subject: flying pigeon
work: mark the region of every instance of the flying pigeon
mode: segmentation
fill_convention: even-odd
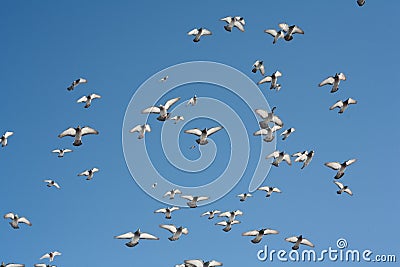
[[[243,193],[236,196],[239,197],[241,202],[244,202],[248,197],[252,197],[252,194],[248,193]]]
[[[255,238],[250,241],[255,244],[260,242],[262,239],[264,235],[274,234],[278,234],[279,232],[276,230],[271,229],[267,228],[263,228],[265,229],[255,230],[254,230],[242,233],[242,236],[255,236]]]
[[[350,195],[351,197],[353,194],[349,187],[347,186],[345,186],[341,183],[337,181],[334,181],[334,183],[339,187],[339,191],[338,189],[337,194],[342,194],[344,192]]]
[[[272,163],[272,165],[278,167],[279,165],[282,161],[286,161],[288,165],[292,165],[290,155],[282,151],[283,152],[277,151],[272,152],[271,154],[267,155],[266,159],[272,158],[272,156],[275,160]]]
[[[180,197],[189,200],[189,202],[187,202],[187,205],[191,208],[196,208],[197,206],[197,202],[207,200],[210,198],[206,196],[194,196],[188,195],[184,195]]]
[[[170,208],[162,208],[155,211],[153,212],[156,213],[163,213],[165,214],[165,218],[167,219],[171,219],[171,213],[176,210],[178,210],[181,208],[177,207],[172,207]]]
[[[91,106],[91,103],[93,99],[97,99],[101,98],[101,96],[93,93],[94,94],[91,94],[87,96],[82,96],[79,100],[78,98],[77,103],[86,103],[84,107],[85,108],[87,108]]]
[[[281,190],[279,188],[275,187],[272,187],[264,186],[259,188],[256,190],[265,191],[267,192],[266,197],[270,197],[273,192],[280,193],[281,193]]]
[[[334,178],[336,179],[340,179],[344,174],[344,172],[348,166],[349,166],[355,162],[356,162],[356,159],[351,159],[342,163],[336,162],[329,162],[325,163],[325,167],[326,166],[330,168],[338,171]]]
[[[253,65],[253,67],[252,72],[255,73],[258,71],[260,71],[261,75],[264,76],[265,74],[265,68],[263,62],[264,61],[257,60]]]
[[[205,128],[202,130],[201,130],[197,128],[183,131],[188,134],[193,134],[199,136],[200,138],[195,141],[200,145],[204,145],[208,143],[208,142],[207,138],[213,134],[224,128],[221,126],[216,126],[218,127],[208,128],[210,129]]]
[[[227,25],[225,25],[224,28],[226,31],[231,32],[233,27],[235,27],[241,31],[242,32],[243,32],[246,30],[244,29],[245,21],[243,17],[237,16],[233,17],[229,16],[219,20],[224,21],[229,24]]]
[[[277,83],[278,77],[280,77],[282,76],[281,72],[277,71],[270,76],[267,76],[265,77],[257,83],[259,85],[267,82],[271,82],[270,89],[276,89],[276,91],[279,91],[281,89],[281,85]]]
[[[145,124],[143,125],[138,125],[131,129],[130,132],[131,133],[137,132],[139,133],[138,138],[139,139],[143,139],[145,135],[146,132],[151,132],[151,128],[149,124]]]
[[[157,183],[153,183],[151,187],[154,189],[157,187]]]
[[[51,263],[53,261],[55,256],[60,256],[61,254],[60,252],[56,251],[52,252],[50,252],[46,254],[45,254],[39,259],[41,260],[47,258],[48,258]]]
[[[243,214],[243,212],[239,210],[235,210],[237,211],[227,211],[222,213],[217,216],[220,217],[227,217],[229,222],[231,222],[235,220],[236,216],[242,216]]]
[[[266,142],[270,142],[273,141],[274,137],[276,137],[272,134],[283,127],[279,126],[280,125],[274,125],[271,129],[268,124],[267,122],[267,127],[266,127],[257,131],[252,135],[257,136],[261,135],[266,136],[263,140]]]
[[[269,34],[274,37],[273,44],[275,44],[276,43],[278,39],[282,38],[283,39],[285,35],[284,31],[282,30],[276,31],[278,30],[272,29],[267,29],[263,31],[268,34]]]
[[[3,262],[0,264],[0,267],[25,267],[25,264],[8,263],[7,264]]]
[[[220,266],[224,265],[222,263],[214,260],[209,261],[205,262],[204,261],[199,259],[194,259],[196,260],[185,260],[185,267],[207,267]]]
[[[56,265],[52,265],[41,263],[37,263],[39,264],[34,264],[34,267],[58,267]]]
[[[93,168],[89,170],[86,170],[78,174],[77,176],[85,176],[87,177],[86,180],[91,180],[93,177],[95,172],[97,172],[100,170],[97,168]]]
[[[186,105],[187,106],[191,105],[192,106],[196,105],[197,101],[197,95],[194,95],[188,102]]]
[[[331,76],[322,81],[319,85],[319,87],[321,87],[328,84],[333,85],[333,86],[330,92],[333,93],[337,91],[338,91],[340,82],[341,81],[343,80],[344,81],[346,80],[346,76],[342,73],[336,73],[335,76]]]
[[[357,4],[360,6],[363,6],[365,4],[365,0],[357,0]]]
[[[295,133],[295,128],[291,127],[293,128],[290,128],[281,133],[280,135],[283,136],[282,140],[286,140],[294,131]]]
[[[62,138],[66,136],[70,136],[75,138],[74,142],[73,143],[74,146],[78,146],[82,145],[82,136],[90,134],[98,134],[100,133],[96,130],[87,126],[82,127],[82,129],[79,125],[77,128],[73,128],[71,127],[64,131],[60,134],[57,136],[60,138]]]
[[[171,190],[166,192],[163,197],[165,197],[169,196],[169,199],[174,199],[175,195],[178,194],[182,194],[182,192],[178,189],[173,189]]]
[[[88,82],[87,80],[83,78],[80,78],[72,82],[71,86],[70,86],[66,89],[69,91],[75,90],[73,89],[80,84],[86,83]]]
[[[163,82],[167,81],[168,77],[169,78],[168,74],[167,76],[165,76],[159,80],[161,81],[159,82]]]
[[[153,113],[160,114],[158,118],[157,116],[157,120],[162,121],[164,121],[169,118],[170,114],[169,112],[168,114],[168,109],[178,101],[180,100],[180,97],[179,97],[168,100],[165,104],[166,105],[159,105],[159,107],[152,106],[152,107],[147,108],[142,111],[143,114]]]
[[[241,223],[239,222],[241,221],[235,220],[231,221],[222,221],[215,224],[216,225],[226,226],[225,227],[224,229],[223,227],[223,231],[228,232],[231,230],[232,225],[237,224]]]
[[[8,145],[8,138],[14,134],[14,132],[12,132],[8,131],[4,133],[0,139],[0,140],[2,147],[4,147]]]
[[[302,167],[300,168],[303,169],[307,166],[308,166],[312,159],[314,155],[314,151],[312,149],[310,152],[306,151],[300,152],[298,152],[292,155],[294,157],[298,157],[295,160],[295,162],[304,162]]]
[[[73,152],[73,150],[69,149],[55,149],[51,151],[53,152],[51,153],[58,153],[58,157],[61,158],[63,157],[65,153]]]
[[[174,120],[175,121],[174,124],[176,124],[180,121],[183,121],[184,119],[184,117],[182,116],[177,115],[179,116],[175,116],[171,118],[170,119],[170,120]]]
[[[196,37],[193,40],[193,42],[198,42],[200,41],[200,37],[204,35],[212,35],[212,32],[204,28],[202,28],[196,29],[196,28],[192,30],[187,33],[188,35],[192,35]]]
[[[330,110],[332,110],[336,108],[340,108],[339,112],[337,113],[341,114],[347,109],[349,105],[353,104],[357,104],[357,101],[351,98],[348,98],[348,99],[344,101],[340,100],[335,103],[335,104],[330,107]]]
[[[11,212],[4,215],[4,219],[11,219],[10,225],[15,229],[19,229],[19,223],[23,223],[29,225],[27,226],[32,226],[32,224],[29,220],[24,217],[19,217],[18,215]]]
[[[286,33],[284,37],[285,40],[288,41],[292,40],[293,38],[293,34],[304,34],[304,31],[299,27],[295,25],[289,26],[289,25],[285,23],[281,23],[277,25]]]
[[[281,119],[276,115],[275,116],[274,110],[275,112],[276,107],[273,107],[270,113],[269,113],[265,110],[260,109],[256,109],[255,112],[264,120],[258,123],[262,129],[266,129],[270,127],[269,126],[268,123],[271,122],[281,127],[283,127],[283,123]]]
[[[296,236],[285,238],[285,241],[291,242],[296,244],[292,247],[293,250],[297,250],[299,248],[300,244],[306,245],[312,247],[314,247],[314,244],[313,244],[308,240],[302,237],[302,235],[298,236]]]
[[[53,187],[53,186],[57,188],[58,189],[60,189],[60,187],[58,183],[53,180],[44,180],[45,183],[47,183],[47,187]]]
[[[205,216],[208,215],[208,219],[213,219],[215,215],[221,213],[221,211],[217,210],[211,210],[213,211],[208,211],[201,214],[201,216]]]
[[[137,245],[138,245],[140,239],[157,240],[159,240],[159,238],[150,234],[146,233],[142,233],[139,228],[136,232],[130,232],[117,236],[116,236],[113,238],[120,239],[130,239],[130,241],[124,244],[127,246],[130,247],[134,247]]]
[[[177,228],[175,225],[170,224],[166,225],[162,224],[158,226],[169,231],[174,235],[168,238],[171,241],[175,241],[179,239],[182,234],[188,235],[188,229],[181,226]]]

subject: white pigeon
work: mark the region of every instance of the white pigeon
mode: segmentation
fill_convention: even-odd
[[[340,82],[341,81],[343,80],[344,82],[346,79],[346,77],[344,73],[336,73],[335,76],[330,76],[324,80],[319,84],[319,87],[321,87],[328,84],[333,86],[330,92],[333,93],[337,91],[338,91]]]
[[[285,241],[290,242],[295,244],[292,248],[293,250],[297,250],[299,248],[300,244],[307,245],[307,246],[314,247],[314,244],[312,243],[308,240],[302,237],[302,235],[298,236],[296,236],[285,238]]]
[[[259,130],[253,133],[254,136],[257,136],[262,135],[266,137],[263,140],[266,142],[271,142],[276,137],[272,134],[283,127],[279,126],[280,125],[274,125],[271,129],[267,123],[266,127]]]
[[[163,196],[164,197],[170,196],[169,197],[169,199],[174,199],[175,195],[178,194],[182,194],[182,192],[178,189],[173,189],[171,190],[166,192]]]
[[[156,213],[163,213],[165,214],[165,218],[167,219],[171,219],[171,213],[176,210],[178,210],[181,208],[177,207],[172,207],[170,208],[162,208],[155,211],[153,212]]]
[[[357,0],[357,4],[360,6],[363,6],[365,4],[365,0]]]
[[[300,168],[303,169],[307,166],[308,166],[312,159],[314,155],[314,151],[312,149],[310,152],[306,151],[300,152],[298,152],[292,155],[294,157],[298,157],[295,160],[295,162],[304,162],[302,167]]]
[[[180,227],[176,227],[176,226],[171,224],[165,225],[166,224],[162,224],[158,226],[169,231],[174,235],[168,238],[171,241],[175,241],[179,239],[182,234],[188,235],[188,229],[181,226]]]
[[[197,202],[207,200],[210,198],[206,196],[194,196],[188,195],[184,195],[180,197],[189,200],[189,202],[187,202],[187,205],[191,208],[196,208],[197,206]]]
[[[162,121],[164,121],[170,117],[170,113],[168,113],[168,109],[178,101],[180,100],[180,97],[179,97],[168,100],[164,105],[160,105],[157,107],[153,106],[145,109],[141,112],[144,114],[153,113],[160,114],[158,118],[157,116],[157,120]]]
[[[290,128],[281,133],[280,135],[283,136],[282,140],[286,140],[294,131],[295,133],[295,128],[291,127],[293,128]]]
[[[207,138],[213,134],[224,128],[221,126],[216,126],[218,127],[208,128],[210,129],[205,128],[202,130],[201,130],[197,128],[183,131],[188,134],[193,134],[199,136],[200,138],[195,141],[200,145],[206,145],[208,142]]]
[[[198,42],[200,41],[200,37],[204,35],[212,35],[212,32],[207,29],[203,28],[200,28],[196,29],[196,28],[192,30],[187,33],[188,35],[192,35],[196,37],[193,40],[193,42]]]
[[[84,109],[85,108],[87,108],[91,106],[91,103],[93,99],[100,99],[101,97],[102,96],[92,93],[94,94],[91,94],[86,96],[82,96],[79,100],[78,98],[77,103],[85,103]]]
[[[275,44],[276,43],[278,39],[282,38],[283,39],[285,35],[284,31],[282,30],[276,31],[278,30],[272,29],[267,29],[263,31],[268,34],[269,34],[274,37],[273,44]]]
[[[153,235],[146,233],[142,233],[139,228],[138,230],[134,232],[130,232],[120,235],[113,237],[116,239],[130,239],[130,241],[124,244],[127,246],[130,247],[134,247],[137,245],[138,245],[140,239],[155,240],[159,240],[159,238]]]
[[[266,159],[272,158],[273,157],[275,159],[271,164],[276,167],[279,167],[279,165],[282,161],[286,161],[288,165],[292,165],[290,155],[284,152],[284,151],[281,152],[277,150],[273,152],[271,154],[267,155]]]
[[[347,109],[349,105],[353,104],[357,104],[357,101],[351,98],[348,98],[348,99],[344,101],[340,100],[338,101],[328,109],[332,110],[336,108],[338,108],[340,109],[338,113],[341,114]]]
[[[93,178],[94,174],[95,173],[99,171],[99,169],[97,168],[91,168],[93,169],[86,170],[78,174],[77,176],[86,176],[86,180],[91,180]]]
[[[174,124],[176,124],[180,121],[183,121],[184,119],[184,117],[179,115],[178,116],[174,116],[170,118],[170,120],[174,120],[175,121]]]
[[[42,263],[37,263],[39,264],[34,264],[34,267],[58,267],[55,265],[46,264]]]
[[[168,75],[166,76],[165,76],[159,80],[161,81],[159,82],[166,82],[169,77]]]
[[[62,255],[60,252],[56,251],[52,252],[50,252],[43,255],[40,259],[40,260],[48,258],[51,263],[53,261],[55,256],[59,256]]]
[[[55,149],[51,151],[53,152],[51,153],[57,153],[59,158],[61,158],[66,154],[64,153],[69,153],[74,151],[70,149]]]
[[[208,218],[209,220],[213,219],[216,214],[220,214],[222,212],[218,210],[211,210],[213,211],[208,211],[201,214],[200,216],[207,216],[208,214]]]
[[[243,214],[244,213],[240,210],[235,210],[237,211],[227,211],[222,213],[217,216],[220,217],[227,217],[229,222],[231,222],[235,220],[236,216],[242,216]]]
[[[244,18],[239,16],[231,17],[232,16],[228,16],[219,20],[224,21],[229,24],[227,25],[225,25],[224,28],[226,31],[231,32],[233,27],[235,27],[241,31],[242,32],[246,31],[245,30],[244,28],[245,22]]]
[[[271,229],[267,228],[262,228],[264,229],[256,230],[249,231],[242,233],[242,236],[256,236],[250,241],[255,244],[260,242],[262,239],[264,235],[274,234],[278,234],[280,233],[276,230]]]
[[[265,65],[264,67],[263,61],[257,60],[253,65],[253,67],[252,72],[255,73],[258,71],[260,71],[261,75],[264,76],[265,74]]]
[[[185,267],[207,267],[220,266],[224,265],[222,263],[214,260],[204,262],[203,260],[199,259],[195,259],[193,260],[185,260]]]
[[[256,190],[264,191],[267,192],[266,197],[270,197],[273,192],[280,193],[281,193],[281,190],[279,188],[275,187],[263,186],[264,187],[260,187]]]
[[[258,109],[255,110],[256,114],[257,114],[264,120],[258,123],[262,129],[268,129],[269,127],[268,123],[272,122],[273,123],[281,127],[283,127],[283,123],[281,119],[274,113],[276,108],[277,107],[273,107],[271,110],[271,112],[267,112],[266,110]]]
[[[295,25],[289,26],[289,25],[285,23],[281,23],[277,25],[286,33],[284,37],[285,40],[288,41],[292,40],[293,38],[293,34],[304,34],[304,31],[299,27]]]
[[[264,77],[264,78],[257,83],[259,85],[264,83],[269,82],[271,83],[270,87],[271,91],[272,89],[276,89],[276,91],[279,91],[281,89],[281,85],[277,83],[278,77],[281,77],[282,75],[282,73],[278,71],[277,71],[272,74],[272,75]]]
[[[222,230],[226,232],[229,232],[234,224],[238,224],[241,222],[237,220],[232,220],[234,221],[222,221],[215,224],[216,225],[225,226]]]
[[[53,186],[58,189],[60,189],[60,187],[58,183],[53,180],[44,180],[45,183],[47,183],[47,187],[53,187]]]
[[[139,133],[138,138],[139,139],[143,139],[144,137],[146,132],[151,132],[151,128],[149,124],[144,124],[142,125],[138,125],[132,128],[129,132],[132,133],[137,132]]]
[[[66,89],[69,91],[75,90],[74,89],[75,87],[81,84],[89,82],[87,80],[83,78],[80,78],[72,82],[72,84]]]
[[[100,133],[96,130],[87,126],[82,127],[78,126],[77,128],[73,128],[71,127],[67,129],[57,136],[60,138],[64,138],[62,137],[69,136],[74,137],[74,141],[73,144],[74,146],[78,146],[82,145],[82,137],[89,134],[94,134],[96,135]]]
[[[241,202],[244,202],[247,198],[252,197],[252,194],[248,193],[243,193],[236,196],[239,197]]]
[[[9,263],[5,264],[7,263],[3,262],[0,264],[0,267],[25,267],[25,264]]]
[[[191,105],[192,106],[196,105],[197,101],[197,95],[194,95],[188,102],[186,105],[187,106]]]
[[[2,147],[4,147],[8,145],[8,138],[14,134],[14,132],[8,131],[4,133],[0,139],[0,140]]]
[[[342,194],[344,192],[350,195],[351,197],[353,194],[349,187],[337,181],[334,181],[334,183],[339,187],[339,191],[338,189],[337,194]]]
[[[342,163],[336,162],[329,162],[325,163],[325,167],[326,166],[330,168],[338,171],[334,178],[336,179],[340,179],[344,174],[344,172],[348,166],[349,166],[355,162],[356,162],[356,159],[351,159]]]
[[[15,229],[19,229],[19,223],[23,223],[29,225],[27,226],[32,226],[32,224],[27,218],[23,217],[19,217],[18,215],[11,212],[8,213],[4,215],[4,219],[11,219],[10,225]]]

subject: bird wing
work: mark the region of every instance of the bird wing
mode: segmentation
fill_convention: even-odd
[[[155,240],[159,240],[159,238],[150,234],[146,233],[140,233],[140,239],[144,239]]]
[[[47,265],[43,263],[38,263],[40,264],[34,264],[34,267],[47,267]]]
[[[86,170],[82,172],[77,175],[78,176],[88,176],[89,174],[89,172],[90,171]]]
[[[11,212],[4,215],[5,220],[6,219],[13,219],[14,217],[14,213]]]
[[[209,136],[222,129],[224,128],[221,126],[216,126],[218,127],[214,127],[207,130],[207,136]]]
[[[242,233],[242,236],[257,236],[259,232],[256,230],[252,230],[254,231],[250,231]]]
[[[175,194],[182,194],[182,192],[178,189],[176,189],[174,190]]]
[[[164,208],[160,208],[162,209],[155,210],[154,213],[165,213],[168,211]]]
[[[50,258],[50,256],[48,252],[47,254],[43,255],[40,259]]]
[[[197,201],[202,201],[207,200],[210,198],[206,196],[199,196],[197,199]]]
[[[330,76],[331,77],[329,77],[322,81],[319,85],[319,87],[323,86],[327,84],[333,84],[335,80],[334,78]]]
[[[276,158],[277,157],[279,156],[280,152],[279,151],[275,151],[273,152],[265,157],[267,158],[265,159],[268,159],[272,157]]]
[[[351,159],[347,161],[346,162],[346,166],[348,166],[352,164],[358,160],[356,159]]]
[[[15,133],[13,132],[8,131],[4,133],[6,134],[2,135],[6,138],[7,138],[13,135]]]
[[[92,173],[100,171],[99,170],[99,169],[95,167],[93,168],[92,169]]]
[[[54,185],[57,189],[60,189],[60,187],[58,183],[54,182],[53,186]]]
[[[87,96],[83,96],[77,100],[77,104],[78,103],[86,102],[88,100]]]
[[[335,184],[341,189],[343,189],[344,185],[341,183],[337,181],[334,181]]]
[[[278,188],[274,187],[272,191],[274,192],[281,193],[281,190]]]
[[[263,64],[261,64],[260,69],[261,74],[264,75],[265,75],[265,68]]]
[[[254,136],[265,135],[269,134],[268,133],[268,130],[266,129],[261,129],[253,133]]]
[[[197,35],[198,33],[198,29],[194,29],[190,31],[186,34],[191,35]]]
[[[303,152],[298,152],[294,154],[292,154],[292,157],[299,157],[303,155]]]
[[[196,128],[194,129],[185,130],[184,132],[189,134],[193,134],[199,136],[201,136],[202,132],[200,129]]]
[[[268,112],[265,110],[259,109],[255,109],[256,114],[260,116],[262,119],[266,119],[268,116]]]
[[[289,25],[285,23],[281,23],[277,25],[284,31],[287,32],[289,29]]]
[[[179,210],[181,208],[177,207],[174,207],[170,208],[171,213],[172,212],[176,210]]]
[[[192,265],[196,267],[203,267],[204,262],[202,260],[196,259],[194,260],[186,260],[184,261],[186,265],[187,264]]]
[[[308,240],[304,238],[303,238],[301,242],[300,243],[311,247],[315,247],[313,246],[315,245]]]
[[[230,217],[230,212],[228,211],[226,212],[224,212],[218,215],[218,217]]]
[[[174,234],[178,231],[177,230],[176,226],[175,226],[171,224],[165,225],[161,224],[160,226],[159,224],[159,227],[165,229],[169,231],[173,234]]]
[[[285,238],[285,241],[293,243],[296,243],[298,239],[298,237],[294,236],[292,237]]]
[[[243,25],[245,25],[240,22],[241,21],[235,20],[234,25],[236,27],[241,31],[244,32],[245,30]]]
[[[167,108],[167,111],[170,107],[178,101],[180,100],[180,97],[176,97],[178,98],[174,98],[167,101],[164,106],[166,110]]]
[[[211,212],[209,211],[202,213],[201,216],[211,215]]]
[[[267,76],[265,77],[256,84],[262,84],[267,82],[271,82],[272,81],[272,77],[271,76]]]
[[[328,162],[324,164],[326,166],[330,168],[335,170],[339,170],[341,168],[341,164],[338,162]]]
[[[237,210],[233,213],[237,216],[240,215],[243,215],[243,212],[239,210]]]
[[[228,16],[224,18],[219,19],[222,21],[224,21],[228,23],[232,23],[231,22],[233,18],[229,16]]]
[[[29,221],[29,220],[24,217],[20,217],[18,220],[19,223],[24,223],[30,226],[33,224]]]
[[[209,262],[208,266],[211,267],[216,266],[220,266],[224,265],[220,262],[213,260],[209,261]]]
[[[69,136],[74,137],[76,133],[76,130],[75,129],[71,127],[72,128],[69,128],[64,131],[60,134],[57,136],[60,138],[67,136]]]
[[[96,134],[96,135],[100,133],[96,130],[87,126],[86,126],[82,128],[81,131],[82,136],[90,134]]]
[[[74,152],[72,151],[74,150],[68,149],[64,149],[64,153]]]
[[[348,104],[357,104],[357,100],[351,99],[353,98],[348,98],[347,102],[348,100]]]
[[[328,109],[332,110],[338,107],[341,108],[343,107],[343,101],[340,100],[338,101]]]
[[[289,154],[285,154],[283,157],[283,161],[284,159],[290,166],[292,164],[291,161],[290,155]]]
[[[347,188],[343,191],[345,192],[352,196],[353,195],[352,191],[348,188]]]
[[[279,231],[271,229],[265,229],[264,231],[264,235],[273,234],[279,234]]]
[[[55,149],[50,152],[54,153],[58,153],[62,152],[58,149]]]
[[[282,75],[282,73],[278,71],[277,71],[274,73],[275,77],[281,77]]]
[[[153,106],[148,108],[147,108],[141,111],[143,112],[140,113],[144,114],[151,113],[158,113],[156,114],[160,113],[160,108],[158,107]]]
[[[270,189],[270,187],[266,186],[262,187],[260,187],[256,190],[265,191],[269,191]]]
[[[171,195],[171,191],[167,191],[163,196],[164,197]]]
[[[272,118],[272,122],[273,122],[281,127],[283,126],[283,122],[282,121],[278,116],[274,115]]]
[[[181,198],[187,199],[187,200],[191,201],[195,198],[193,196],[187,195],[182,195]]]
[[[346,77],[344,73],[339,73],[338,77],[340,81],[341,80],[346,80]]]
[[[277,35],[277,31],[274,29],[267,29],[263,31],[268,34],[269,34],[274,37]]]
[[[93,94],[90,95],[91,99],[97,99],[101,98],[101,96],[93,93]]]
[[[293,35],[295,33],[304,34],[304,31],[299,27],[298,26],[294,26],[293,30],[292,31]]]
[[[225,221],[220,221],[222,222],[217,222],[215,225],[227,226],[228,223]]]
[[[138,125],[134,127],[128,132],[132,133],[136,132],[140,132],[142,128],[142,125]]]
[[[212,35],[212,32],[210,30],[203,28],[202,33],[202,35]]]
[[[133,232],[130,232],[123,234],[113,237],[116,239],[130,239],[134,237],[134,233]]]

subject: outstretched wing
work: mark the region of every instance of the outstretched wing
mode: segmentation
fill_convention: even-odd
[[[332,77],[328,77],[319,84],[319,87],[323,86],[327,84],[331,84],[331,86],[334,82],[336,80]]]
[[[177,228],[173,225],[172,224],[166,225],[161,224],[160,226],[159,224],[159,227],[165,229],[169,231],[173,234],[175,234],[177,232]]]
[[[257,115],[259,115],[262,119],[266,119],[268,116],[268,112],[265,110],[260,109],[256,109],[255,111]]]
[[[140,113],[144,114],[151,113],[158,113],[156,114],[160,113],[160,109],[161,108],[157,107],[152,106],[152,107],[147,108],[141,111],[143,112]]]
[[[224,128],[221,126],[216,126],[218,127],[214,127],[207,130],[207,136],[209,136],[222,129]]]
[[[129,233],[122,234],[114,237],[114,238],[119,239],[130,239],[134,237],[134,233],[132,232],[127,232]]]
[[[100,133],[96,130],[87,126],[86,126],[82,128],[81,131],[82,136],[90,134],[96,134],[96,135]]]
[[[180,97],[176,97],[178,98],[174,98],[167,101],[164,106],[166,110],[167,108],[167,111],[170,107],[178,101],[180,100]]]
[[[267,76],[265,77],[256,84],[262,84],[267,82],[271,82],[272,81],[272,77],[271,76]]]
[[[57,136],[60,138],[67,136],[75,137],[76,133],[76,130],[75,129],[71,127],[64,131],[60,134]]]
[[[338,162],[328,162],[324,164],[326,166],[330,168],[335,170],[339,170],[341,168],[341,164]]]
[[[136,126],[129,131],[130,133],[139,132],[141,131],[142,127],[142,125],[138,125]]]
[[[328,109],[332,110],[338,107],[341,108],[343,107],[343,102],[340,100],[338,101]]]
[[[268,34],[269,34],[274,37],[277,35],[277,31],[274,29],[267,29],[263,31]]]
[[[184,132],[189,134],[193,134],[199,136],[201,136],[202,132],[200,129],[196,128],[195,129],[185,130]]]

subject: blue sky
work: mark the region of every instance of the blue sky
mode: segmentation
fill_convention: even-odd
[[[0,71],[2,79],[1,131],[14,131],[8,146],[0,150],[1,177],[0,181],[1,213],[15,212],[30,219],[34,226],[13,230],[4,219],[0,224],[1,246],[0,261],[33,264],[39,262],[39,257],[54,249],[64,254],[55,260],[56,266],[118,266],[129,265],[172,266],[192,258],[216,259],[228,266],[253,265],[281,265],[277,262],[258,262],[256,252],[268,243],[269,248],[290,250],[291,245],[282,239],[289,236],[302,234],[314,243],[317,251],[334,247],[338,238],[346,238],[351,249],[371,249],[377,254],[398,254],[398,216],[392,207],[398,207],[399,201],[394,195],[400,185],[395,168],[400,150],[397,141],[399,126],[393,123],[399,96],[394,80],[399,69],[396,28],[400,4],[396,1],[369,1],[361,8],[352,0],[324,1],[264,1],[260,4],[228,1],[176,2],[88,1],[4,1],[0,12],[1,52]],[[256,59],[264,59],[267,75],[280,69],[282,89],[277,93],[262,85],[260,89],[271,106],[277,106],[277,112],[287,127],[295,126],[296,132],[285,141],[277,140],[277,148],[291,153],[313,149],[316,153],[312,163],[302,171],[297,164],[272,169],[264,184],[278,186],[284,192],[265,199],[263,192],[255,192],[254,197],[242,203],[234,196],[247,191],[251,174],[247,172],[237,186],[224,198],[203,208],[176,211],[170,223],[188,227],[190,234],[175,242],[168,241],[169,233],[157,225],[168,222],[159,214],[153,214],[154,210],[165,206],[144,193],[132,178],[125,162],[122,145],[122,127],[126,108],[137,88],[155,73],[175,64],[198,60],[219,62],[237,69],[256,82],[262,77],[251,72],[251,66]],[[69,126],[88,125],[99,130],[100,135],[83,137],[83,145],[61,159],[49,152],[56,148],[72,147],[72,138],[58,139],[57,135]],[[231,210],[240,209],[244,212],[241,224],[228,233],[199,215],[209,209]],[[209,85],[185,85],[162,98],[179,96],[186,100],[195,94],[215,98],[229,104],[236,100],[233,95]],[[353,157],[358,159],[342,179],[354,191],[354,196],[338,196],[333,181],[334,172],[322,164],[328,161],[344,161]],[[264,28],[277,28],[277,23],[284,22],[301,26],[306,35],[296,35],[291,43],[281,40],[273,46],[271,36],[263,33]],[[160,241],[143,241],[135,248],[126,248],[123,240],[114,240],[113,236],[138,229],[160,236]],[[222,147],[213,166],[208,170],[206,183],[226,166],[226,132],[222,131],[211,138]],[[267,237],[258,245],[253,245],[248,238],[240,236],[242,232],[267,226],[280,231],[280,235]],[[235,29],[228,34],[219,19],[229,15],[240,15],[246,19],[246,30],[243,34]],[[330,94],[328,87],[318,88],[317,83],[337,72],[344,72],[347,77],[336,94]],[[350,107],[342,116],[328,109],[335,101],[350,97],[358,100],[358,104]],[[196,45],[186,33],[195,27],[204,27],[213,31],[213,36],[206,36]],[[87,110],[75,101],[84,94],[97,93],[103,96]],[[91,182],[77,177],[77,173],[92,167],[101,169]],[[86,77],[89,82],[68,93],[66,88],[77,77]],[[154,129],[147,137],[157,141],[160,126],[153,115],[148,118]],[[182,134],[178,136],[183,148],[189,147],[196,137]],[[42,181],[49,178],[57,180],[63,189],[47,188]],[[245,121],[254,115],[244,111],[244,102],[234,105]],[[210,121],[188,122],[186,127],[209,127]],[[257,131],[257,122],[251,120],[245,125],[249,132]],[[182,151],[189,158],[196,158],[198,151]],[[168,163],[160,161],[159,169],[169,172]],[[157,154],[160,148],[152,145],[148,154]],[[344,264],[326,262],[323,266],[335,266]],[[144,103],[143,108],[156,103]]]

